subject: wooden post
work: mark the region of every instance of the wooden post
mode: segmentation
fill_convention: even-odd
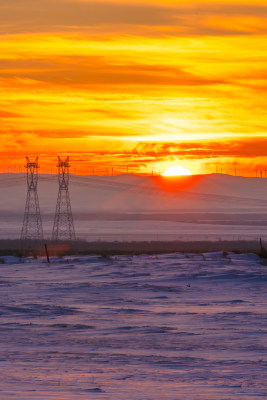
[[[45,246],[45,250],[47,259],[47,263],[51,264],[50,263],[50,260],[48,251],[47,244],[43,245]]]

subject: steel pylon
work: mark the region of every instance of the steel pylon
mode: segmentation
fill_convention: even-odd
[[[27,162],[25,167],[27,170],[27,195],[24,216],[22,229],[21,234],[21,240],[43,240],[43,231],[39,203],[37,190],[38,178],[38,170],[39,166],[38,161],[38,156],[32,163],[27,156],[26,159]]]
[[[71,207],[70,199],[68,185],[69,187],[69,167],[70,169],[69,161],[69,157],[67,157],[64,162],[59,156],[57,165],[58,169],[58,177],[59,189],[54,220],[52,235],[52,240],[75,240],[75,232],[72,212]]]

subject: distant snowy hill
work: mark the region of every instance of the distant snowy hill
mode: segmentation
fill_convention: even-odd
[[[267,216],[267,179],[261,178],[248,178],[217,174],[206,175],[190,176],[172,178],[160,177],[145,177],[134,175],[102,176],[87,176],[71,175],[69,188],[73,212],[78,233],[84,237],[90,237],[96,235],[104,239],[108,236],[124,234],[135,235],[147,233],[151,237],[165,235],[175,235],[176,238],[193,233],[195,235],[226,235],[225,228],[222,232],[217,226],[228,225],[237,225],[242,228],[232,233],[239,235],[265,235],[265,213]],[[1,237],[7,233],[13,237],[19,230],[23,215],[26,196],[26,174],[0,174],[0,215],[2,222]],[[40,175],[38,189],[40,205],[44,221],[45,231],[50,231],[57,198],[58,184],[56,175]],[[261,225],[261,233],[258,226],[254,232],[255,226]],[[253,232],[247,227],[253,225]],[[247,218],[251,213],[255,216]],[[247,225],[245,233],[243,225]]]

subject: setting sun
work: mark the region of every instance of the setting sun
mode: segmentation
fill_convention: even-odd
[[[187,175],[191,175],[191,174],[190,170],[184,168],[180,166],[173,166],[169,168],[161,175],[166,176],[176,176]]]

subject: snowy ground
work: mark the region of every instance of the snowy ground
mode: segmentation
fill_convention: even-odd
[[[86,221],[75,220],[75,230],[78,239],[89,241],[104,241],[108,242],[121,241],[119,242],[128,241],[194,241],[205,240],[211,241],[226,240],[259,240],[260,237],[267,242],[267,225],[260,226],[256,225],[227,225],[192,223],[186,223],[174,221],[144,221],[140,220],[136,221],[131,220],[119,221],[110,220],[103,221],[91,220],[93,221],[84,220]],[[15,239],[19,238],[21,228],[16,221],[10,221],[0,218],[2,224],[0,227],[0,239]],[[44,221],[45,238],[51,238],[52,231],[48,229],[53,225],[52,219],[49,224]]]
[[[24,263],[14,258],[3,257],[0,266],[1,303],[0,358],[1,373],[0,398],[4,400],[14,399],[19,400],[89,400],[102,399],[123,400],[127,399],[158,400],[253,400],[266,398],[267,388],[266,326],[267,320],[266,302],[267,266],[262,266],[258,256],[215,253],[201,255],[191,254],[178,254],[154,256],[122,256],[105,259],[94,256],[72,257],[56,259],[48,266],[43,260],[25,259]]]

